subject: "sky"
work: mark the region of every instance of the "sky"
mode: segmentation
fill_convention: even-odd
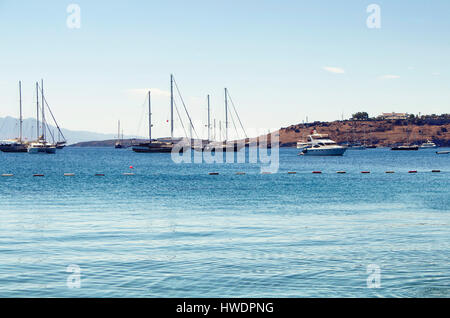
[[[117,120],[121,121],[125,135],[147,135],[146,92],[152,90],[153,137],[169,136],[170,129],[169,77],[173,73],[198,133],[205,137],[207,113],[206,95],[211,94],[211,118],[216,118],[217,127],[224,119],[224,87],[228,88],[244,126],[249,131],[275,129],[307,121],[330,121],[349,117],[357,111],[367,111],[372,117],[387,112],[438,114],[450,112],[450,0],[334,1],[240,0],[218,1],[210,0],[136,1],[72,0],[44,1],[0,0],[0,116],[18,116],[18,81],[22,80],[24,117],[35,117],[35,82],[44,78],[45,95],[61,126],[68,129],[110,133],[117,131]],[[373,13],[366,10],[372,3],[380,7],[380,28],[369,28],[366,21]],[[66,11],[71,3],[80,7],[80,28],[69,28],[67,22],[72,13]],[[181,124],[178,119],[175,123],[178,135],[182,135]],[[181,113],[183,105],[177,96],[177,104]]]

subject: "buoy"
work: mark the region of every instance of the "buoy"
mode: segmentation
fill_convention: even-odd
[[[32,176],[37,177],[44,177],[44,174],[35,174]]]
[[[386,171],[387,174],[393,174],[396,172],[392,171]]]
[[[439,170],[432,170],[433,173],[438,173],[442,171]]]
[[[320,174],[323,172],[319,171],[313,171],[313,174]]]
[[[365,174],[370,174],[370,171],[363,171],[360,173]]]
[[[209,173],[209,175],[219,175],[219,173],[215,172],[211,172],[213,173]]]
[[[64,173],[64,176],[75,176],[75,174],[73,173]]]
[[[337,174],[346,174],[346,172],[344,171],[337,171]]]
[[[95,176],[105,176],[105,174],[95,174]]]
[[[128,167],[131,169],[134,169],[134,167],[132,166]]]
[[[236,175],[244,175],[247,173],[243,172],[237,172]]]
[[[11,177],[15,175],[12,174],[2,174],[3,177]]]
[[[417,173],[417,171],[416,170],[412,170],[407,173]]]
[[[288,172],[288,174],[297,174],[297,172]]]

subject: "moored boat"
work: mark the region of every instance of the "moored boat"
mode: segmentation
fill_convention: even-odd
[[[21,81],[19,81],[19,106],[20,110],[19,125],[19,138],[8,140],[2,141],[0,144],[0,151],[8,153],[23,153],[27,152],[28,144],[28,143],[23,140],[22,135],[23,127],[22,104],[22,102]]]
[[[417,145],[401,145],[399,146],[395,146],[391,148],[391,150],[396,151],[415,151],[419,150],[419,146]]]
[[[55,154],[56,152],[56,146],[48,143],[43,140],[38,140],[40,141],[30,143],[28,147],[28,153],[33,154]]]
[[[342,156],[346,152],[347,148],[339,145],[334,141],[329,138],[328,134],[318,134],[315,129],[312,134],[308,136],[309,140],[308,145],[300,154],[307,156]]]
[[[437,148],[438,146],[433,142],[429,140],[426,140],[428,141],[424,143],[419,147],[422,149]]]
[[[10,140],[2,141],[0,144],[0,151],[7,153],[23,153],[27,152],[28,144],[19,140],[15,139],[14,140]]]

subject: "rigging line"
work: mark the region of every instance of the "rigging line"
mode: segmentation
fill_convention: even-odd
[[[55,143],[55,139],[53,134],[50,128],[49,127],[47,122],[45,118],[44,121],[45,125],[44,126],[46,130],[47,130],[50,135],[52,139],[53,143]]]
[[[47,106],[48,109],[50,113],[57,128],[64,140],[65,141],[67,141],[58,124],[56,120],[46,99],[45,96],[43,98],[46,106]],[[38,86],[40,89],[39,83]],[[45,107],[43,104],[42,107]],[[42,88],[41,89],[42,91]]]
[[[194,131],[195,134],[198,139],[198,135],[196,131],[194,126],[193,125],[191,118],[187,110],[187,108],[184,101],[180,91],[178,87],[177,83],[174,78],[173,81],[177,90],[179,96],[183,105],[188,118],[191,126]]]
[[[231,119],[232,119],[232,122],[236,132],[236,138],[239,139],[239,135],[235,122],[234,118],[231,111],[229,111]]]
[[[189,138],[186,131],[183,121],[181,117],[177,106],[175,100],[174,101],[174,105],[180,121],[186,137],[186,138],[190,139]]]
[[[140,131],[142,124],[143,119],[145,112],[145,108],[148,97],[148,95],[146,95],[146,97],[142,105],[141,106],[141,114],[139,122],[136,133],[136,138],[140,137],[139,136]]]
[[[248,138],[247,134],[244,128],[240,118],[238,114],[234,103],[228,90],[227,89],[227,93],[230,100],[232,104],[234,110],[236,114],[242,129],[246,138]]]

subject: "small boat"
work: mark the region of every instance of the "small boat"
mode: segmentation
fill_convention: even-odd
[[[375,149],[378,147],[375,145],[368,145],[364,147],[366,147],[366,149]]]
[[[419,150],[419,146],[417,145],[413,145],[409,143],[411,131],[408,130],[408,127],[406,130],[407,134],[407,138],[406,142],[401,145],[399,145],[391,147],[391,150],[396,151],[415,151]]]
[[[47,141],[46,137],[47,123],[45,119],[45,106],[49,107],[44,97],[43,80],[42,84],[39,90],[39,84],[40,83],[36,82],[36,99],[37,115],[36,119],[37,123],[37,136],[39,136],[37,140],[29,144],[27,151],[30,154],[55,154],[56,152],[57,146],[61,147],[61,146],[65,145],[65,141],[61,142],[57,145],[56,143],[52,144]],[[40,111],[39,102],[39,92],[41,92],[42,102],[41,106],[42,112],[42,131],[40,130],[39,123],[39,109]],[[58,125],[56,124],[60,133],[61,133]],[[53,114],[49,111],[54,119]]]
[[[344,147],[337,144],[335,141],[331,140],[327,134],[318,134],[316,130],[314,130],[311,135],[308,136],[309,140],[308,145],[299,155],[312,156],[342,156],[346,152],[347,148]]]
[[[48,143],[43,140],[39,140],[39,141],[31,143],[28,148],[28,153],[33,154],[44,154],[42,153],[49,154],[55,154],[56,152],[56,146]]]
[[[13,139],[15,140],[10,140],[2,141],[0,144],[0,151],[7,153],[23,153],[27,152],[28,144],[17,139]]]
[[[62,141],[58,141],[55,145],[56,149],[62,149],[66,147],[66,142],[64,141],[60,142]]]
[[[437,154],[450,154],[450,151],[439,151],[437,152],[435,153]]]
[[[115,148],[117,149],[121,149],[124,148],[122,144],[123,137],[123,133],[122,132],[122,137],[121,139],[120,130],[120,119],[118,122],[118,136],[117,140],[115,144]]]
[[[163,142],[156,140],[152,140],[147,142],[146,142],[138,144],[139,145],[132,146],[132,150],[137,153],[169,153],[172,151],[174,144],[170,142]]]
[[[396,151],[415,151],[419,150],[419,146],[417,145],[401,145],[399,146],[395,146],[391,148],[391,150]]]
[[[422,149],[437,148],[438,146],[433,142],[429,140],[427,140],[427,142],[422,144],[420,147]]]
[[[23,141],[22,136],[23,126],[22,105],[21,82],[20,80],[19,83],[19,105],[20,109],[19,126],[19,138],[3,141],[0,144],[0,151],[8,153],[23,153],[27,152],[28,144],[27,142]]]
[[[139,153],[171,153],[175,145],[173,141],[174,140],[173,135],[173,124],[171,130],[171,137],[169,141],[163,140],[158,140],[152,139],[152,121],[151,114],[152,116],[151,107],[151,91],[148,92],[149,121],[149,137],[148,141],[137,144],[132,146],[132,151]],[[173,103],[171,105],[171,113],[173,117]],[[171,74],[171,86],[173,82],[173,77]],[[181,147],[180,152],[182,152],[185,150]],[[171,98],[172,103],[174,98]]]
[[[228,120],[229,108],[228,101],[231,100],[233,108],[242,129],[242,130],[247,138],[247,135],[229,93],[229,89],[225,88],[225,136],[226,136],[224,141],[218,141],[210,142],[210,130],[211,126],[210,121],[210,100],[209,95],[207,96],[208,106],[208,123],[206,127],[208,127],[208,140],[202,140],[201,145],[196,145],[191,142],[191,149],[198,152],[238,152],[245,147],[245,148],[254,147],[259,147],[264,144],[259,141],[260,140],[249,142],[241,142],[231,141],[233,142],[228,141],[228,126],[229,122]],[[269,144],[264,146],[268,148],[272,147]]]
[[[356,143],[351,143],[347,145],[347,150],[365,150],[366,148],[367,147],[362,144],[358,142]]]

